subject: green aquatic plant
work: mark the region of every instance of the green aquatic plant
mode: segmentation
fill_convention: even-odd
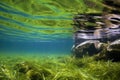
[[[43,56],[34,56],[30,55],[22,56],[11,56],[1,55],[0,60],[0,65],[1,63],[0,70],[0,79],[3,80],[119,80],[120,70],[119,68],[120,64],[119,62],[103,61],[96,61],[95,62],[94,57],[84,56],[84,57],[80,59],[76,59],[72,57],[68,56]]]

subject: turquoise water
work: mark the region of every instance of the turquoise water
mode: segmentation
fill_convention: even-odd
[[[55,54],[59,54],[61,55],[66,54],[70,54],[71,52],[71,47],[73,44],[73,43],[72,39],[67,39],[65,40],[61,39],[63,40],[51,41],[47,41],[43,42],[45,41],[40,42],[36,42],[28,41],[30,42],[26,41],[28,42],[22,41],[23,42],[11,41],[1,41],[0,51],[2,52],[11,53],[15,53],[26,54],[24,53],[35,54],[33,55],[38,54],[45,54],[43,55],[52,54],[50,55]]]

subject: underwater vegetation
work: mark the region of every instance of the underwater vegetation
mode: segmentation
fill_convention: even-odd
[[[45,41],[45,42],[53,40],[64,41],[64,39],[68,40],[72,38],[72,35],[74,31],[72,25],[73,21],[73,16],[79,13],[82,14],[89,13],[87,14],[92,13],[101,14],[103,9],[103,5],[112,8],[107,5],[100,3],[104,0],[0,0],[0,40],[6,41],[20,42],[18,41],[24,42],[21,44],[25,44],[24,41],[28,42],[32,42],[33,40],[33,47],[39,49],[40,47],[35,46],[34,42]],[[119,40],[115,42],[111,42],[111,44],[106,43],[105,46],[103,44],[101,54],[95,55],[94,56],[82,55],[82,58],[75,58],[75,56],[68,55],[62,56],[59,54],[61,56],[41,56],[40,54],[43,52],[40,52],[39,56],[35,54],[34,53],[31,57],[31,53],[29,54],[25,53],[26,55],[23,54],[19,55],[14,55],[9,53],[9,55],[5,54],[0,54],[0,80],[119,80],[120,72],[120,62],[112,62],[112,60],[104,59],[102,59],[107,57],[105,56],[109,56],[109,58],[114,58],[105,53],[112,51],[111,52],[111,54],[115,53],[115,50],[118,54],[120,51],[119,49],[120,45],[116,45],[118,44],[120,40]],[[79,48],[77,52],[81,52],[86,51],[82,54],[84,54],[89,51],[88,50],[89,46],[93,46],[93,43],[88,45],[87,44],[81,47],[76,47]],[[58,48],[59,47],[54,46],[54,50]],[[37,43],[35,43],[42,47],[44,46]],[[20,46],[13,44],[15,45],[14,50],[15,48]],[[33,49],[34,48],[29,48],[28,47],[29,51]],[[87,24],[93,26],[93,24],[87,23]],[[107,44],[107,50],[104,50]],[[120,59],[119,55],[117,58]],[[118,7],[114,9],[116,10]],[[0,46],[3,45],[2,43]],[[62,54],[65,53],[64,51]],[[50,52],[49,49],[48,52]]]
[[[81,59],[76,59],[69,56],[43,56],[45,57],[39,56],[9,56],[11,55],[7,56],[2,55],[1,57],[0,55],[0,80],[119,80],[120,70],[119,65],[120,67],[120,63],[108,61],[96,61],[95,62],[94,57],[83,56],[85,57]]]

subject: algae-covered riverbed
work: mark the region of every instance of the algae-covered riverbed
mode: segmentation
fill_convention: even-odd
[[[57,56],[44,56],[22,55],[17,56],[13,55],[1,55],[0,58],[0,80],[119,80],[120,70],[119,65],[120,67],[120,63],[116,62],[106,61],[95,61],[94,62],[93,57],[87,57],[87,56],[81,59],[75,59],[71,57],[69,56],[71,55]]]

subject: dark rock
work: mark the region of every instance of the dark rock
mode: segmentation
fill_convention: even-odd
[[[104,44],[103,49],[100,53],[93,57],[95,57],[95,60],[112,60],[113,62],[116,61],[114,62],[120,61],[120,40],[115,40],[117,41],[112,42],[109,44]]]
[[[118,40],[117,40],[111,43],[110,44],[107,48],[106,57],[111,60],[114,61],[120,61],[120,39]]]
[[[99,60],[107,60],[106,54],[107,52],[107,47],[106,49],[107,45],[107,43],[106,45],[105,43],[101,45],[102,49],[98,54],[94,55],[94,59],[98,61]]]
[[[114,42],[110,43],[111,44],[107,47],[107,51],[112,51],[112,50],[116,51],[120,51],[120,39],[116,40]]]
[[[101,51],[101,47],[98,47],[98,45],[100,45],[99,41],[95,40],[89,40],[87,41],[86,41],[82,43],[81,43],[73,48],[73,56],[77,58],[83,57],[83,55],[88,54],[90,56],[91,56]]]

